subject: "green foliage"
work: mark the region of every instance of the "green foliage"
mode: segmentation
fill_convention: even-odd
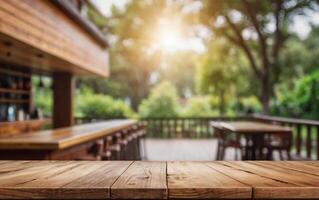
[[[77,94],[76,103],[76,116],[78,117],[101,118],[124,118],[133,117],[133,113],[129,106],[127,106],[124,102],[120,100],[116,100],[109,96],[100,94],[94,94],[88,89],[84,89]]]
[[[244,114],[251,113],[257,113],[261,112],[262,108],[261,104],[259,100],[256,96],[247,96],[249,97],[244,97],[240,98],[239,103],[240,107],[237,112],[242,113],[246,113]]]
[[[264,1],[257,0],[245,1],[228,0],[218,1],[206,0],[200,1],[201,7],[190,12],[178,12],[191,5],[186,1],[168,1],[141,0],[137,1],[129,1],[123,11],[113,7],[111,16],[106,19],[89,6],[86,15],[93,22],[103,31],[107,31],[110,41],[109,46],[111,74],[111,78],[79,78],[77,83],[80,89],[77,93],[75,112],[77,116],[116,118],[129,117],[135,114],[123,102],[115,99],[129,99],[134,110],[139,107],[140,117],[204,116],[221,114],[230,115],[242,114],[250,112],[260,112],[262,108],[260,100],[264,93],[268,93],[271,100],[272,114],[290,117],[303,117],[315,119],[319,119],[318,96],[318,72],[314,72],[319,67],[319,27],[312,26],[312,30],[307,38],[301,39],[289,28],[296,13],[303,15],[317,2],[308,0]],[[164,17],[181,19],[187,27],[183,30],[192,37],[201,38],[208,49],[200,55],[190,51],[179,51],[168,55],[153,48],[156,22]],[[52,92],[49,87],[38,89],[38,79],[35,79],[33,98],[34,106],[43,110],[45,115],[52,116]],[[187,100],[185,105],[179,105],[178,96],[185,98],[198,93],[206,97],[193,97]],[[269,91],[261,91],[262,76],[268,76]],[[198,25],[205,28],[209,36],[199,37],[201,30],[197,33]],[[156,87],[152,89],[154,82],[150,81],[153,74],[157,75]],[[257,73],[253,70],[253,65],[248,56],[249,51],[256,66]],[[279,26],[278,33],[275,26],[275,15],[278,14]],[[265,47],[261,42],[264,38],[266,42]],[[166,67],[161,68],[164,59]],[[160,83],[164,80],[171,82]],[[280,6],[280,12],[276,12]],[[268,59],[268,63],[263,59]]]
[[[178,52],[166,57],[167,58],[167,67],[164,69],[160,69],[159,74],[159,79],[162,80],[169,80],[176,88],[179,95],[180,96],[184,98],[188,98],[191,95],[195,93],[195,79],[194,75],[196,72],[196,60],[198,59],[198,55],[197,55],[192,52]]]
[[[202,117],[215,116],[218,114],[217,112],[212,110],[210,102],[208,97],[204,97],[200,96],[198,97],[193,97],[189,99],[188,99],[186,104],[183,108],[181,112],[181,115],[187,117]]]
[[[52,115],[52,110],[53,104],[52,100],[53,96],[52,91],[50,87],[52,83],[51,84],[51,79],[50,79],[47,77],[42,78],[43,84],[44,82],[44,87],[40,88],[39,85],[39,81],[40,81],[39,77],[35,76],[33,76],[32,79],[32,97],[33,107],[36,108],[40,109],[46,117],[51,117]]]
[[[285,116],[305,118],[312,119],[319,119],[319,71],[315,71],[309,75],[305,76],[297,81],[294,86],[293,89],[289,89],[286,84],[279,87],[277,91],[278,101],[273,107],[273,113],[279,115]]]
[[[172,84],[166,81],[159,84],[152,89],[148,98],[143,100],[139,108],[139,113],[140,117],[144,118],[147,117],[176,117],[178,114],[178,97],[176,89]]]
[[[247,63],[242,54],[234,49],[230,48],[229,44],[226,40],[220,39],[211,40],[211,42],[207,54],[203,55],[199,60],[198,65],[196,84],[199,91],[204,94],[209,94],[218,97],[215,101],[219,105],[213,105],[213,109],[214,108],[218,107],[220,115],[222,115],[226,113],[231,100],[238,96],[245,95],[252,92],[250,91],[252,86],[247,82],[247,78],[250,78],[251,76],[247,67]]]

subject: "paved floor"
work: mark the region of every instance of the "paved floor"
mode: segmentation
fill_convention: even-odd
[[[169,161],[173,160],[178,161],[205,161],[216,160],[217,140],[213,139],[145,139],[146,154],[146,158],[143,160],[158,161]],[[235,150],[229,147],[226,152],[225,159],[223,160],[235,160]],[[273,157],[274,155],[274,160],[279,160],[279,156],[278,152],[274,152]]]
[[[217,141],[214,139],[145,139],[146,153],[146,159],[153,161],[168,161],[173,160],[178,161],[185,160],[200,161],[215,160],[216,158]],[[226,160],[234,160],[235,158],[234,149],[228,149],[226,153]]]

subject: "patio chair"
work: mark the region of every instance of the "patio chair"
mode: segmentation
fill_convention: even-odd
[[[101,158],[103,160],[111,160],[112,158],[112,153],[111,148],[112,146],[113,136],[107,136],[104,140],[103,153],[102,151]]]
[[[291,156],[290,151],[291,147],[291,143],[292,137],[291,139],[291,134],[283,133],[281,134],[270,134],[266,135],[264,147],[267,149],[267,155],[266,159],[268,160],[272,160],[273,158],[273,153],[274,151],[278,151],[279,153],[280,160],[284,160],[285,154],[287,160],[291,160]]]
[[[225,156],[226,149],[229,148],[234,148],[235,150],[235,160],[242,160],[242,156],[244,155],[243,150],[244,152],[244,147],[242,143],[241,144],[241,139],[237,134],[229,133],[225,132],[225,129],[224,131],[220,125],[219,127],[219,122],[213,122],[211,123],[214,128],[214,134],[217,138],[217,147],[216,160],[224,160]],[[240,153],[240,157],[238,154],[238,149]]]
[[[145,123],[140,122],[138,125],[138,149],[140,157],[140,159],[146,159],[147,155],[146,154],[146,147],[145,142],[146,130],[147,124]]]
[[[92,146],[91,144],[91,147],[87,150],[87,154],[76,158],[75,160],[88,160],[90,161],[101,160],[101,156],[100,156],[103,150],[103,142],[104,144],[103,140],[99,140],[95,142],[94,142]]]

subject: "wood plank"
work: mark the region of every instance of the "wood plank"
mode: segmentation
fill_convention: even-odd
[[[9,172],[19,171],[20,170],[25,169],[25,167],[29,165],[29,166],[33,166],[33,162],[31,161],[14,161],[16,162],[8,161],[0,161],[0,174],[6,173]]]
[[[111,198],[114,199],[167,199],[166,172],[166,162],[146,162],[136,161],[126,170],[114,184],[111,188]]]
[[[243,184],[236,180],[225,175],[210,167],[204,162],[167,162],[167,168],[168,192],[169,198],[207,198],[241,199],[247,199],[251,198],[252,191],[251,187]]]
[[[319,161],[303,162],[296,162],[246,161],[192,162],[163,162],[101,161],[97,162],[87,161],[0,161],[0,199],[28,198],[53,199],[106,199],[110,198],[117,199],[164,199],[168,198],[179,199],[185,198],[210,199],[222,198],[229,199],[319,199]]]
[[[26,134],[0,138],[0,149],[4,150],[9,149],[26,149],[49,150],[59,150],[64,149],[78,145],[90,141],[95,140],[113,133],[117,131],[121,130],[135,124],[137,122],[134,120],[108,120],[110,121],[99,122],[75,126],[66,128],[62,128],[53,130],[40,131]]]
[[[308,161],[297,161],[299,162],[293,161],[283,161],[279,162],[265,161],[260,161],[257,163],[254,164],[261,164],[264,166],[269,166],[270,168],[275,167],[279,167],[284,169],[293,170],[305,173],[319,176],[319,163],[315,161],[316,162]]]
[[[245,162],[241,161],[235,162],[231,162],[223,161],[222,163],[233,168],[246,171],[253,174],[269,179],[271,179],[278,182],[278,185],[269,185],[269,181],[263,182],[247,182],[247,184],[251,184],[253,188],[253,198],[256,199],[319,199],[319,177],[309,174],[304,173],[289,169],[276,166],[270,166],[257,161],[253,162]],[[285,186],[281,184],[288,184]]]
[[[110,198],[110,187],[114,182],[127,168],[131,163],[131,161],[113,162],[97,162],[75,161],[33,161],[33,167],[29,166],[22,170],[15,172],[2,173],[0,177],[0,198],[22,198],[71,199],[103,199]]]
[[[231,163],[226,163],[222,161],[217,161],[219,162],[207,162],[206,164],[210,167],[220,172],[221,173],[231,177],[232,178],[247,185],[254,187],[258,186],[262,186],[266,185],[270,187],[279,187],[277,186],[286,187],[291,187],[296,185],[294,185],[286,182],[282,182],[278,180],[268,178],[258,174],[250,173],[249,169],[245,169],[233,167]]]

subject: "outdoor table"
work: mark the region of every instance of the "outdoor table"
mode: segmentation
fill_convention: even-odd
[[[292,132],[290,128],[288,127],[284,127],[279,125],[263,123],[254,121],[236,121],[234,122],[219,122],[218,125],[224,133],[233,133],[241,135],[244,135],[246,139],[246,142],[251,141],[252,145],[248,148],[246,147],[245,155],[245,159],[254,160],[255,160],[259,158],[256,154],[256,150],[260,156],[262,151],[262,146],[264,142],[265,135],[270,134],[268,135],[275,134],[291,134]]]
[[[106,121],[91,123],[69,127],[50,130],[40,131],[24,134],[17,135],[10,137],[4,137],[0,138],[0,160],[66,160],[75,159],[78,157],[87,153],[87,149],[98,140],[129,127],[137,123],[136,120],[110,120]]]
[[[283,161],[279,162],[271,161],[235,161],[179,162],[115,161],[0,161],[0,199],[29,199],[33,198],[42,199],[156,199],[181,199],[185,198],[198,199],[297,199],[319,199],[319,161]]]

